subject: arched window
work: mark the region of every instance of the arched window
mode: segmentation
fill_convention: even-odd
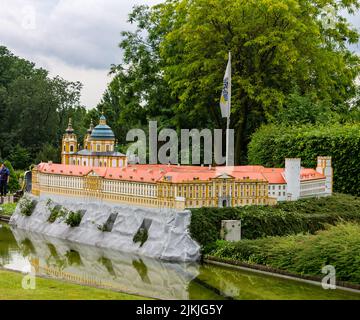
[[[72,144],[70,147],[70,152],[73,152],[74,150],[74,146]]]
[[[100,160],[99,166],[102,167],[102,162]]]
[[[107,165],[105,160],[104,165],[105,168]]]
[[[65,144],[63,148],[64,152],[66,151],[66,147]]]

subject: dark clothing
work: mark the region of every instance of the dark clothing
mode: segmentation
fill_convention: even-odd
[[[9,169],[7,168],[2,168],[0,171],[0,192],[1,196],[5,196],[7,193],[7,188],[8,180],[10,173]]]
[[[1,196],[6,196],[7,192],[7,181],[0,181],[0,192]]]

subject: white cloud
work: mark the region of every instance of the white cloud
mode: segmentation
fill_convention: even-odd
[[[109,80],[107,75],[111,64],[116,64],[121,62],[122,52],[117,46],[121,39],[120,32],[132,28],[127,22],[127,17],[134,5],[139,4],[155,5],[163,0],[26,0],[0,0],[0,45],[5,45],[15,54],[25,58],[50,71],[51,75],[59,75],[67,80],[80,81],[85,85],[82,94],[82,102],[88,107],[93,107],[99,102]],[[360,23],[359,15],[347,16],[353,24],[359,27]],[[359,52],[359,46],[353,46],[352,49]]]
[[[87,107],[93,107],[99,102],[109,80],[107,75],[111,64],[118,64],[121,60],[122,54],[118,46],[121,39],[120,32],[132,28],[127,22],[127,17],[134,5],[139,4],[146,4],[150,5],[161,2],[157,0],[49,0],[45,1],[39,0],[0,0],[0,45],[5,45],[15,54],[35,62],[37,66],[46,68],[53,75],[59,75],[67,80],[76,81],[81,81],[84,85],[82,101]]]

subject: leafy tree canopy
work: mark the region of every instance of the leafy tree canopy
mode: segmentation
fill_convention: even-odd
[[[280,0],[170,0],[150,8],[145,6],[135,7],[128,20],[138,28],[133,32],[123,32],[120,46],[124,51],[123,63],[112,68],[114,77],[99,107],[112,114],[111,121],[117,128],[117,134],[130,127],[145,125],[149,119],[159,120],[161,126],[170,126],[176,128],[225,127],[218,105],[229,50],[232,54],[232,106],[231,125],[236,131],[236,163],[246,161],[246,149],[251,135],[261,124],[277,120],[286,109],[292,109],[295,103],[294,90],[306,100],[299,101],[304,108],[311,100],[321,112],[328,108],[333,112],[349,111],[348,101],[356,95],[355,79],[359,73],[359,57],[349,51],[348,45],[358,42],[359,34],[348,22],[344,16],[344,12],[354,13],[359,7],[359,1],[355,0]],[[309,115],[311,122],[314,115]]]
[[[36,68],[33,63],[15,56],[5,47],[0,46],[0,153],[3,158],[9,158],[12,162],[16,169],[24,169],[33,163],[39,152],[47,152],[50,145],[60,153],[59,145],[69,117],[74,118],[74,126],[82,136],[85,132],[84,122],[86,111],[80,104],[80,93],[82,86],[79,82],[69,82],[59,77],[49,78],[47,70]]]

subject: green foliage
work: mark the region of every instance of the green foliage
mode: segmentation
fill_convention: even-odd
[[[16,169],[20,169],[22,170],[27,169],[31,162],[29,151],[25,148],[21,147],[18,143],[11,151],[11,153],[9,157],[9,159],[13,165]]]
[[[37,204],[37,200],[33,200],[27,197],[23,197],[20,202],[19,204],[20,208],[20,213],[25,216],[31,216]]]
[[[140,246],[141,248],[146,241],[147,241],[148,237],[148,232],[146,228],[140,228],[134,236],[133,238],[133,242],[136,243],[140,242]]]
[[[61,152],[60,149],[48,143],[44,144],[41,150],[37,155],[35,161],[35,163],[45,162],[52,161],[55,163],[59,163],[61,159],[60,160],[60,156]]]
[[[273,121],[278,124],[289,126],[290,125],[306,124],[310,124],[327,123],[331,121],[335,121],[339,117],[336,113],[332,111],[331,104],[327,101],[319,101],[314,93],[304,95],[300,95],[297,91],[287,96],[285,100],[284,104],[279,110],[273,117]]]
[[[80,225],[82,217],[81,213],[78,211],[76,212],[70,211],[67,216],[65,222],[65,223],[71,227],[76,227]]]
[[[334,189],[336,192],[349,193],[355,195],[360,195],[360,166],[358,165],[360,162],[360,123],[343,125],[337,124],[312,127],[308,126],[290,127],[274,125],[270,125],[264,126],[253,135],[249,148],[248,156],[249,160],[252,164],[259,164],[271,167],[283,167],[285,157],[300,157],[302,160],[302,165],[306,167],[316,167],[316,156],[331,156],[334,173]]]
[[[1,215],[10,216],[13,214],[16,208],[17,204],[15,203],[6,203],[8,204],[4,204],[0,205],[0,213]]]
[[[59,205],[57,205],[52,208],[48,207],[50,214],[47,220],[48,222],[52,223],[56,221],[56,219],[61,217],[64,218],[68,213],[68,211],[66,209]]]
[[[83,120],[86,110],[80,106],[80,92],[82,85],[77,82],[68,82],[58,77],[50,78],[47,71],[43,69],[37,69],[33,63],[15,56],[6,48],[0,45],[0,142],[0,153],[2,157],[10,159],[13,163],[16,169],[26,169],[37,156],[39,152],[44,152],[44,146],[48,144],[58,146],[70,116],[74,118],[74,127],[81,135],[86,129]]]
[[[255,239],[267,236],[281,236],[305,232],[314,233],[319,230],[324,229],[327,224],[335,224],[341,221],[356,221],[360,222],[360,198],[337,194],[331,197],[306,199],[293,202],[286,202],[280,203],[274,206],[250,206],[230,208],[207,208],[191,209],[192,213],[190,228],[190,232],[193,238],[202,246],[205,253],[209,251],[214,245],[216,240],[220,239],[221,220],[232,220],[241,219],[242,223],[242,237],[245,239]]]
[[[327,230],[317,232],[316,235],[295,235],[283,237],[270,237],[253,240],[244,240],[234,243],[222,241],[218,241],[210,255],[217,257],[230,259],[252,264],[260,264],[302,275],[314,275],[319,276],[323,275],[321,271],[323,266],[330,265],[335,267],[337,280],[347,281],[360,284],[360,225],[353,223],[341,223],[334,226],[329,226]]]
[[[4,163],[7,168],[9,169],[10,173],[10,177],[8,185],[8,191],[12,193],[17,191],[20,190],[19,178],[16,173],[13,167],[9,161],[5,161]]]
[[[226,125],[220,115],[219,100],[229,50],[232,52],[232,110],[231,127],[235,129],[235,153],[237,162],[246,160],[246,147],[252,133],[262,124],[274,118],[285,109],[290,109],[292,118],[299,114],[304,115],[303,121],[315,121],[318,116],[316,112],[301,113],[308,104],[308,97],[320,113],[327,112],[330,106],[338,113],[337,107],[356,95],[355,79],[359,73],[359,57],[348,50],[347,43],[357,43],[359,35],[356,29],[351,27],[342,12],[353,11],[360,6],[357,0],[335,2],[331,1],[309,0],[302,1],[264,0],[253,1],[233,0],[169,0],[150,8],[145,6],[135,7],[129,18],[129,22],[137,26],[135,32],[123,32],[120,46],[124,52],[123,63],[112,68],[114,77],[99,107],[104,107],[117,131],[130,126],[141,126],[149,119],[159,120],[159,127],[168,126],[175,128],[218,128]],[[334,9],[334,28],[324,27],[321,19],[324,9]],[[296,101],[288,103],[287,97],[294,92],[294,87],[305,97],[300,110],[294,110]],[[319,118],[328,118],[324,113]],[[282,113],[281,118],[287,113]]]

